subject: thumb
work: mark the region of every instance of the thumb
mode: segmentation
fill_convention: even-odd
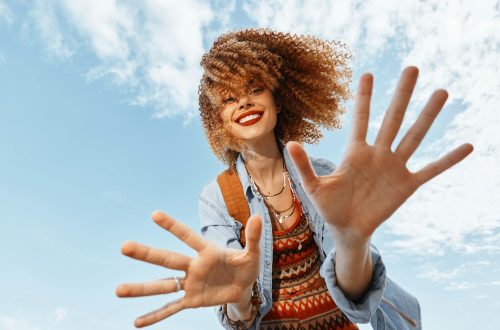
[[[260,254],[260,241],[262,229],[262,219],[260,215],[256,214],[251,215],[247,222],[245,230],[246,247],[245,248],[248,253],[253,254]]]
[[[299,143],[295,142],[288,142],[286,146],[290,156],[298,171],[300,178],[303,183],[305,188],[309,190],[311,188],[315,185],[318,179],[313,169],[308,156],[304,149]]]

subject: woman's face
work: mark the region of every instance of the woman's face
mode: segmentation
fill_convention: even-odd
[[[251,144],[260,141],[265,141],[274,140],[274,130],[277,120],[277,111],[272,92],[257,81],[249,80],[246,85],[241,88],[238,95],[222,95],[222,110],[221,115],[226,127],[232,135],[245,144]]]

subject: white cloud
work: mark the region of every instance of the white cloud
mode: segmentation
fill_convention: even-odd
[[[5,21],[8,25],[12,24],[14,17],[14,16],[11,10],[4,1],[0,1],[0,21]]]
[[[304,34],[310,34],[328,39],[342,40],[348,44],[355,52],[359,60],[366,60],[380,53],[381,49],[386,48],[388,40],[398,34],[401,24],[401,13],[412,14],[419,2],[402,2],[395,0],[373,1],[341,1],[319,0],[312,1],[292,0],[273,0],[269,1],[253,0],[244,5],[245,12],[261,27],[271,27],[278,30]]]
[[[477,274],[489,267],[491,263],[487,261],[479,261],[477,262],[473,262],[465,263],[453,269],[445,271],[439,269],[433,266],[426,266],[419,275],[419,277],[429,279],[435,282],[444,282],[458,279],[466,275]]]
[[[28,16],[28,20],[24,22],[22,27],[25,34],[39,34],[41,39],[43,40],[44,47],[50,56],[59,59],[68,59],[74,54],[74,46],[68,37],[63,34],[62,22],[57,19],[58,15],[58,8],[54,6],[52,1],[35,0],[32,4]]]
[[[86,38],[97,57],[103,60],[109,59],[114,60],[124,60],[130,56],[130,49],[127,40],[133,37],[135,25],[132,11],[125,5],[120,5],[114,0],[87,1],[83,0],[73,0],[71,1],[61,1],[61,7],[66,19],[77,29],[81,36]]]
[[[500,35],[499,5],[495,0],[477,2],[472,0],[452,1],[398,1],[394,0],[370,1],[275,1],[252,1],[245,6],[248,15],[260,25],[291,32],[312,34],[327,38],[339,39],[347,42],[357,56],[355,65],[360,66],[387,53],[396,55],[395,61],[402,67],[408,64],[417,65],[422,70],[407,118],[415,118],[419,109],[434,89],[446,87],[450,94],[449,104],[455,104],[454,109],[464,109],[459,113],[455,114],[445,133],[414,158],[410,164],[410,168],[416,168],[464,142],[471,142],[476,147],[472,155],[462,163],[420,189],[393,217],[387,225],[388,231],[397,235],[392,245],[412,254],[422,254],[431,253],[441,255],[448,249],[469,254],[481,252],[500,253],[500,173],[497,168],[500,163],[500,117],[496,111],[500,100],[500,64],[499,57]],[[375,113],[372,118],[380,118],[380,114]]]
[[[496,280],[491,280],[492,277],[497,277],[499,269],[494,267],[491,262],[483,260],[484,261],[466,262],[452,269],[443,270],[435,265],[428,264],[422,267],[420,267],[418,277],[428,279],[434,282],[439,283],[447,290],[456,291],[460,291],[481,288],[488,288],[495,287],[500,285],[500,281]]]
[[[229,23],[230,14],[235,8],[235,1],[227,3],[222,1],[206,2],[200,0],[172,1],[149,0],[142,2],[140,6],[132,1],[98,0],[55,0],[42,2],[38,1],[31,11],[30,25],[35,27],[47,45],[47,50],[58,57],[66,58],[78,54],[92,54],[96,62],[88,71],[86,75],[88,80],[110,78],[115,84],[131,93],[131,103],[156,108],[155,117],[168,117],[180,114],[190,119],[197,111],[197,88],[201,74],[199,63],[204,52],[204,44]],[[207,33],[209,24],[211,33]]]

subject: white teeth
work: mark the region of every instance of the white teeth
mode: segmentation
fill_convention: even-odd
[[[261,115],[259,114],[254,114],[246,116],[239,120],[239,123],[244,123],[253,119],[261,117]]]

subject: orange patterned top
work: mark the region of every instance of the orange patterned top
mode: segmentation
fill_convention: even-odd
[[[314,241],[312,232],[309,227],[307,219],[301,210],[298,200],[296,208],[300,213],[295,222],[289,229],[281,231],[273,231],[273,258],[272,281],[272,297],[273,301],[272,308],[264,317],[260,325],[260,330],[337,329],[359,329],[339,309],[328,292],[325,281],[319,274],[320,262],[318,248]]]

